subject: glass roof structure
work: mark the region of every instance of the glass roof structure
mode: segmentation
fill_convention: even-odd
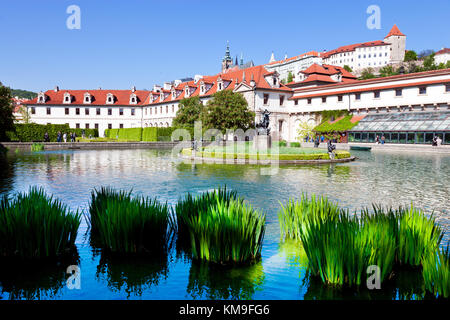
[[[368,115],[361,120],[357,125],[350,130],[350,132],[373,131],[432,131],[450,131],[450,112],[446,111],[444,112],[413,112],[381,114],[376,114]]]

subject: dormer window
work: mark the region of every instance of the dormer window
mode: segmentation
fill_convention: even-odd
[[[218,91],[224,90],[223,89],[223,84],[224,83],[220,82],[218,84]]]
[[[136,104],[137,102],[137,98],[136,93],[135,95],[134,93],[130,95],[130,99],[129,103],[132,104]]]
[[[37,102],[40,103],[45,103],[45,94],[42,92],[41,91],[38,95],[38,99]]]
[[[163,101],[164,99],[164,94],[162,91],[160,94],[160,101]]]
[[[188,97],[189,97],[190,93],[189,87],[187,85],[185,88],[185,96]]]
[[[86,104],[90,104],[91,102],[91,95],[89,93],[85,93],[84,96],[84,103]]]
[[[113,104],[114,102],[114,98],[113,94],[109,93],[108,92],[106,100],[106,104]]]
[[[172,101],[173,100],[176,98],[176,92],[174,88],[171,92]]]
[[[64,95],[63,99],[63,103],[68,104],[72,103],[71,102],[71,98],[70,93],[67,93],[67,91]]]
[[[277,84],[277,78],[273,78],[273,85],[276,86]]]

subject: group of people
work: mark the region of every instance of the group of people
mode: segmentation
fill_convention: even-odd
[[[76,142],[76,133],[74,132],[70,132],[69,135],[66,133],[64,133],[58,132],[56,141],[59,143],[65,141],[63,142],[67,142],[68,138],[70,139],[70,142]],[[46,132],[45,131],[44,138],[44,142],[50,142],[49,134]]]
[[[440,146],[442,144],[442,140],[439,136],[435,135],[432,141],[432,146]]]
[[[385,144],[385,136],[383,135],[382,134],[381,139],[377,134],[375,141],[376,144],[383,144],[381,145]]]

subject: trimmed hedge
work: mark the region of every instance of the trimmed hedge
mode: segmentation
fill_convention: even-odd
[[[84,130],[86,136],[91,135],[98,138],[98,130],[96,129],[77,129],[71,128],[66,124],[50,124],[44,125],[32,123],[27,124],[14,124],[15,132],[8,132],[7,135],[11,141],[17,141],[25,142],[40,141],[44,141],[44,135],[47,131],[51,142],[56,142],[58,132],[65,133],[75,132],[78,137],[82,136],[82,131]]]
[[[172,127],[148,127],[144,128],[134,128],[112,129],[105,129],[105,137],[112,139],[116,139],[132,141],[171,141],[171,137],[172,133],[176,128]]]
[[[198,151],[196,154],[197,157],[207,158],[226,159],[240,159],[263,160],[330,160],[328,153],[312,154],[273,154],[275,155],[267,154],[253,154],[233,153],[211,152]],[[335,159],[341,159],[350,158],[351,156],[349,152],[339,150],[335,152]],[[192,152],[191,149],[183,149],[182,154],[186,156],[191,156]]]
[[[358,124],[358,122],[353,123],[351,122],[352,116],[353,115],[349,115],[334,123],[331,123],[327,120],[323,122],[312,130],[318,133],[324,133],[343,132],[348,131]]]

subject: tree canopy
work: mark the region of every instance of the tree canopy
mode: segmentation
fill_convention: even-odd
[[[193,97],[185,98],[180,101],[179,108],[176,114],[176,116],[173,120],[173,126],[177,127],[190,128],[194,128],[194,122],[200,120],[201,114],[204,107],[200,101],[198,95]]]
[[[224,90],[215,93],[212,98],[207,104],[203,110],[202,115],[203,126],[208,129],[212,128],[217,129],[224,133],[229,129],[235,130],[240,129],[246,130],[254,126],[254,121],[255,113],[248,109],[248,104],[245,98],[239,93],[232,92],[231,90]]]
[[[6,132],[14,130],[14,123],[13,108],[12,97],[10,88],[3,86],[0,81],[0,141],[6,141],[7,137]]]
[[[376,77],[375,76],[373,73],[373,69],[371,68],[367,68],[363,70],[361,75],[360,78],[362,80],[372,79]]]
[[[406,62],[412,61],[416,61],[418,57],[416,52],[412,50],[410,50],[406,52],[404,60]]]

